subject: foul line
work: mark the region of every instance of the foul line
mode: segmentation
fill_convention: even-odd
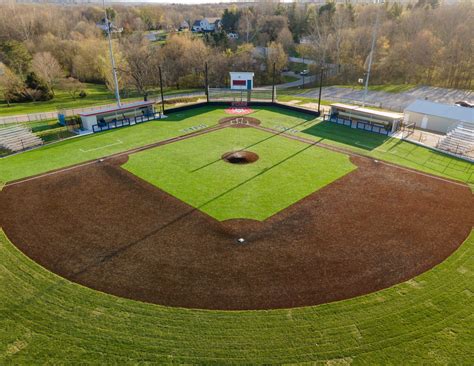
[[[286,138],[317,146],[319,146],[328,150],[366,159],[372,161],[376,161],[381,164],[416,174],[445,182],[464,187],[469,187],[467,182],[465,183],[458,182],[450,179],[441,177],[402,166],[373,158],[365,155],[359,154],[347,149],[333,146],[320,142],[319,141],[316,145],[313,140],[312,140],[297,136],[286,134],[270,128],[259,126],[251,126],[255,128],[272,133],[276,133]]]
[[[58,174],[104,161],[116,158],[121,156],[135,153],[168,144],[188,139],[194,137],[212,132],[226,127],[228,126],[222,125],[216,125],[211,127],[183,135],[164,140],[158,142],[143,146],[118,153],[103,157],[91,160],[64,168],[57,169],[49,172],[43,173],[27,178],[16,180],[5,184],[4,187],[12,186],[31,181],[41,178],[53,175]]]
[[[118,142],[107,145],[101,146],[99,147],[86,150],[84,150],[81,148],[79,149],[80,151],[85,153],[87,152],[99,150],[105,148],[112,146],[118,145],[124,143],[119,139],[117,139],[117,141]]]

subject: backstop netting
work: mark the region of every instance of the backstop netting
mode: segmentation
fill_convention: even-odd
[[[260,89],[244,90],[240,90],[225,88],[209,88],[209,101],[213,102],[215,101],[235,103],[244,103],[260,101],[265,101],[272,102],[272,89]],[[275,94],[275,100],[276,98],[276,92]]]

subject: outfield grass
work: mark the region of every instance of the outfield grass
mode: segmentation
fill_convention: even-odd
[[[0,233],[0,329],[0,364],[125,364],[148,363],[225,364],[300,363],[334,365],[390,364],[471,365],[474,359],[474,232],[459,250],[440,265],[416,278],[388,289],[357,298],[313,307],[264,311],[207,311],[165,307],[128,300],[101,293],[72,283],[49,272],[23,255]]]
[[[190,139],[137,153],[130,156],[124,168],[196,208],[221,221],[236,218],[254,219],[262,221],[346,174],[357,168],[349,160],[348,156],[251,128],[226,128]],[[259,160],[251,164],[243,165],[230,164],[220,159],[223,153],[239,150],[249,150],[259,155]]]

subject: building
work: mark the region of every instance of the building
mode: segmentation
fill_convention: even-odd
[[[148,101],[141,101],[133,103],[124,104],[120,107],[116,106],[110,107],[112,106],[92,109],[91,111],[80,113],[82,124],[82,129],[94,132],[120,127],[141,122],[145,120],[154,119],[155,117],[154,107],[153,106],[154,102]]]
[[[404,125],[413,125],[417,128],[434,132],[445,134],[452,130],[462,123],[474,123],[474,109],[471,108],[454,105],[438,103],[424,100],[416,100],[404,109]]]
[[[400,126],[403,119],[403,114],[385,111],[375,110],[357,106],[337,103],[331,104],[330,115],[326,117],[329,121],[348,126],[349,127],[361,129],[371,132],[379,133],[387,135],[396,131]]]
[[[204,19],[199,19],[194,22],[192,27],[192,31],[195,32],[213,32],[220,29],[221,27],[221,22],[220,18],[202,18]]]
[[[230,88],[236,90],[252,90],[253,88],[253,83],[254,73],[252,72],[230,72]]]
[[[180,25],[178,30],[181,31],[189,30],[189,23],[186,21],[182,21]]]

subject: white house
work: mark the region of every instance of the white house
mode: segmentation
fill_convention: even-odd
[[[416,100],[404,109],[404,123],[408,125],[414,123],[417,128],[423,129],[435,132],[446,133],[453,129],[461,123],[474,123],[474,109],[471,108],[454,105],[438,103],[424,100]]]
[[[252,90],[253,88],[253,83],[254,73],[252,72],[230,72],[230,88],[236,90]]]
[[[219,29],[221,26],[221,22],[220,18],[202,18],[204,19],[199,19],[194,22],[192,27],[192,31],[195,32],[212,32]]]

